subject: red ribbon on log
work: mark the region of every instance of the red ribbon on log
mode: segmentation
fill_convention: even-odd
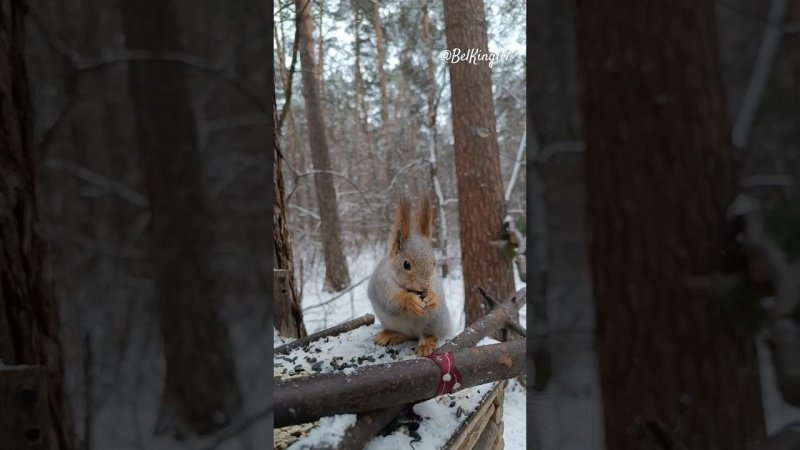
[[[432,354],[427,357],[436,363],[440,368],[439,384],[435,396],[439,396],[445,394],[450,394],[461,389],[462,385],[462,379],[460,373],[456,367],[453,352]]]

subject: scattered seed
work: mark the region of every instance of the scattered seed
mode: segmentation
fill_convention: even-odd
[[[460,406],[459,406],[456,412],[456,417],[459,418],[464,414],[464,411],[462,407]]]
[[[310,363],[314,363],[318,360],[314,357],[308,356],[304,359],[308,362]]]
[[[312,363],[311,369],[316,372],[321,372],[322,370],[323,361],[319,361],[313,364]]]
[[[409,429],[413,432],[417,431],[419,429],[420,425],[419,423],[415,422],[409,422],[407,425]]]
[[[450,409],[451,408],[455,406],[455,401],[452,401],[449,405]]]
[[[294,367],[294,371],[299,372],[303,372],[304,370],[304,369],[302,365],[298,365]]]
[[[407,416],[413,420],[413,421],[418,422],[422,421],[423,417],[419,415],[410,410],[409,410],[407,414]]]

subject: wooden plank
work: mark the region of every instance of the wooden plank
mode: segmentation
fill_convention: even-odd
[[[3,448],[18,450],[50,450],[49,423],[49,414],[47,401],[46,374],[42,367],[36,366],[20,366],[0,366],[0,428],[0,442]]]
[[[464,448],[469,450],[474,449],[479,438],[486,426],[491,420],[495,406],[491,403],[487,403],[487,409],[480,414],[473,423],[470,430],[467,434],[467,438],[464,445]]]
[[[453,435],[444,446],[444,450],[459,450],[466,447],[466,442],[469,436],[469,431],[475,429],[476,423],[482,414],[487,410],[490,405],[494,406],[494,401],[501,395],[506,383],[504,381],[497,384],[481,401],[478,407],[462,425],[456,429]]]
[[[499,429],[498,424],[493,420],[489,420],[484,428],[481,433],[478,439],[473,448],[476,450],[480,450],[489,449],[494,447],[497,440]]]

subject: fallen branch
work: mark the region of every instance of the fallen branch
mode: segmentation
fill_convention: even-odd
[[[461,333],[452,340],[436,350],[440,353],[470,347],[475,345],[482,339],[503,326],[526,302],[526,289],[522,288],[507,300],[495,307],[488,313],[469,326]],[[407,404],[359,414],[356,424],[347,429],[343,438],[336,450],[357,449],[362,449],[370,439],[389,424],[392,420],[412,405]]]
[[[439,366],[427,358],[416,358],[411,360],[361,367],[351,374],[340,373],[318,374],[305,377],[283,379],[276,382],[274,394],[275,416],[274,421],[275,427],[280,427],[310,422],[326,416],[357,413],[435,398],[441,375]],[[526,344],[523,339],[509,342],[454,351],[454,358],[462,378],[462,389],[518,376],[525,371],[525,352]]]
[[[366,325],[370,325],[374,323],[375,317],[371,314],[364,315],[332,327],[295,340],[274,349],[273,354],[285,354],[292,350],[303,346],[304,345],[322,338],[337,335]]]

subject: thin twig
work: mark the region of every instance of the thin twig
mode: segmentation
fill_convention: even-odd
[[[356,283],[351,285],[343,291],[338,294],[330,299],[315,305],[305,308],[304,307],[304,312],[307,311],[324,306],[331,303],[339,298],[343,296],[348,292],[358,286],[371,277],[372,275],[365,277]]]

